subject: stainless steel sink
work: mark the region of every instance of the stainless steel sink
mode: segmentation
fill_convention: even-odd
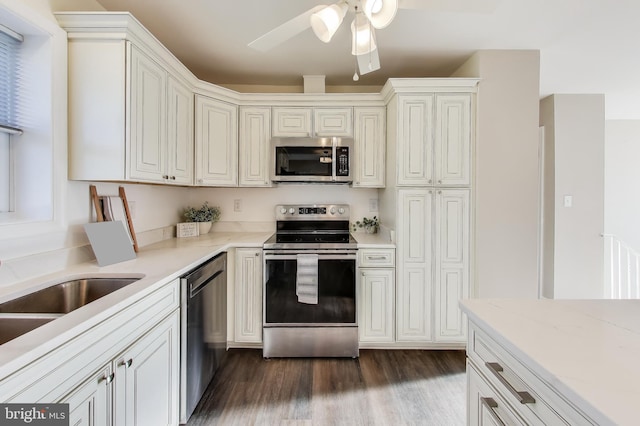
[[[57,316],[33,315],[26,314],[23,316],[5,316],[0,314],[0,345],[1,345],[41,326],[55,319]]]
[[[66,281],[0,304],[0,313],[37,313],[60,314],[68,313],[138,280],[141,278],[85,278]],[[25,320],[24,324],[29,324]]]

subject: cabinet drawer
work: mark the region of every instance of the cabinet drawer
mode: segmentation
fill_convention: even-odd
[[[558,425],[593,424],[573,406],[566,401],[505,349],[483,332],[472,324],[470,324],[469,341],[467,350],[468,356],[479,370],[488,380],[527,422],[531,424]]]
[[[359,267],[393,267],[395,264],[395,250],[391,248],[392,249],[359,249]]]
[[[467,386],[468,398],[467,425],[526,425],[526,423],[501,396],[486,380],[476,369],[472,363],[467,361]]]

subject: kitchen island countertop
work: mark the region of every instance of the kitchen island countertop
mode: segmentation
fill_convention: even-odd
[[[487,333],[558,393],[599,424],[637,424],[640,413],[639,399],[640,393],[640,300],[533,300],[478,299],[461,301],[460,305],[471,321]]]

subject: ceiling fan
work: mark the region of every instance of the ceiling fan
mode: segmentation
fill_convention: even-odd
[[[318,5],[282,24],[251,42],[248,46],[259,51],[266,52],[311,27],[317,37],[327,44],[340,26],[348,12],[352,12],[355,16],[351,23],[352,43],[351,53],[356,57],[358,69],[361,75],[380,69],[380,64],[375,37],[375,29],[384,29],[394,20],[398,9],[419,9],[440,12],[488,13],[496,9],[501,0],[339,0],[331,5]],[[358,80],[358,71],[354,75],[354,80]]]

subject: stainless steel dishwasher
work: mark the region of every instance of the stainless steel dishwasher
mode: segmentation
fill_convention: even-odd
[[[226,251],[199,266],[181,279],[181,368],[180,399],[180,421],[182,425],[187,422],[212,379],[226,352],[227,338],[227,294]]]

